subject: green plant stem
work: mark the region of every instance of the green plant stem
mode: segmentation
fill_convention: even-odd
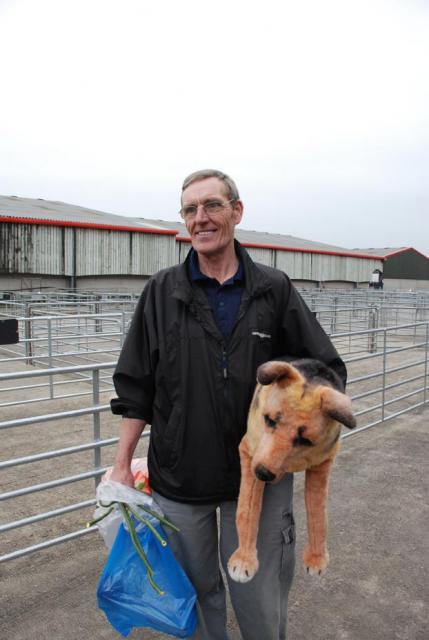
[[[156,518],[163,524],[164,524],[177,532],[180,532],[180,529],[164,517],[144,505],[138,504],[137,506],[145,511],[149,514]]]
[[[130,507],[130,505],[127,505],[127,508],[134,517],[148,527],[153,534],[159,541],[162,546],[165,547],[167,546],[167,542],[159,533],[155,528],[150,521],[144,518],[137,512]]]
[[[117,504],[117,501],[113,501],[105,504],[100,500],[97,504],[102,507],[105,508],[107,508],[113,505]]]
[[[86,523],[86,526],[87,528],[92,526],[99,522],[105,518],[112,512],[114,507],[112,505],[105,513],[98,517]]]
[[[128,527],[129,532],[133,543],[136,550],[138,554],[144,563],[147,569],[148,580],[153,588],[157,591],[160,596],[165,594],[155,582],[153,579],[153,569],[149,563],[145,553],[138,538],[134,525],[130,516],[124,503],[118,503],[122,513],[124,519]]]

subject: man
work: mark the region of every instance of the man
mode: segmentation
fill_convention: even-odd
[[[195,638],[202,640],[227,640],[225,590],[219,563],[219,554],[224,568],[237,543],[235,516],[240,477],[238,445],[245,432],[247,414],[255,384],[256,369],[262,362],[279,357],[315,357],[333,367],[345,381],[346,370],[335,349],[285,274],[278,270],[254,263],[234,238],[235,226],[242,220],[243,208],[235,183],[221,171],[207,170],[196,172],[184,180],[180,211],[193,244],[185,263],[161,271],[150,279],[142,294],[114,374],[114,382],[118,397],[112,401],[112,411],[124,417],[112,479],[133,486],[130,463],[145,423],[152,424],[148,457],[149,477],[155,498],[164,512],[181,530],[169,536],[172,548],[194,585],[198,595],[198,626]],[[292,513],[292,474],[287,474],[279,484],[266,487],[258,541],[259,570],[252,582],[238,584],[228,578],[231,599],[244,640],[284,640],[286,636],[287,599],[294,572],[294,523]]]

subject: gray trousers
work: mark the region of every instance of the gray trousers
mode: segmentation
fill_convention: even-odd
[[[153,496],[167,517],[180,528],[180,533],[172,532],[168,527],[164,527],[174,553],[195,587],[198,597],[198,626],[193,640],[229,640],[226,625],[226,600],[225,587],[219,564],[219,556],[227,576],[231,599],[243,640],[286,640],[288,594],[293,578],[295,562],[295,532],[292,509],[293,475],[288,473],[277,485],[266,485],[258,538],[259,569],[255,577],[247,583],[238,583],[230,580],[226,567],[229,558],[238,545],[235,522],[236,502],[230,501],[207,505],[192,505],[171,501],[154,492]]]

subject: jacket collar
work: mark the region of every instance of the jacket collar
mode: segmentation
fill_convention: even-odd
[[[190,251],[189,256],[190,258],[188,262],[188,273],[192,282],[196,281],[203,282],[212,281],[212,278],[208,276],[201,272],[199,265],[198,258],[198,254],[194,251]],[[233,276],[222,284],[230,283],[239,282],[244,282],[244,268],[240,259],[237,271]]]
[[[245,274],[245,291],[251,298],[258,297],[263,294],[266,290],[271,288],[271,282],[259,267],[252,259],[244,247],[235,239],[235,247],[236,253],[243,265]]]
[[[251,258],[248,253],[236,239],[234,242],[236,253],[243,266],[245,275],[244,281],[244,285],[246,296],[250,298],[258,297],[271,288],[271,282],[255,262]],[[193,248],[187,253],[186,261],[178,266],[178,275],[173,292],[173,296],[181,300],[189,305],[194,296],[194,289],[188,276],[189,264]]]

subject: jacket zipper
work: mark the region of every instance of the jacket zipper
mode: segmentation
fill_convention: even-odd
[[[223,378],[226,380],[228,377],[228,370],[227,353],[225,344],[223,344],[222,349],[222,360]]]

